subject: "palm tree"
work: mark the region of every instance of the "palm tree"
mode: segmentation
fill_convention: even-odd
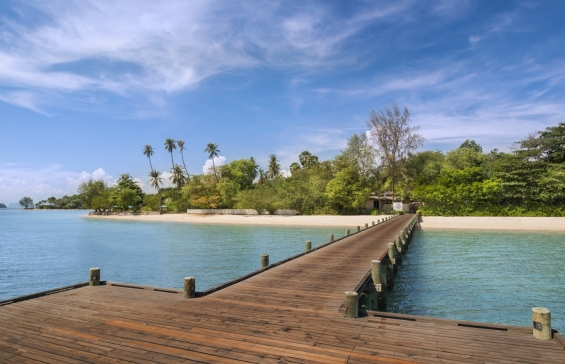
[[[276,157],[276,155],[272,154],[271,153],[269,161],[268,174],[269,179],[273,179],[278,176],[279,176],[281,171],[280,166]]]
[[[257,184],[264,184],[266,181],[266,175],[265,171],[261,168],[259,166],[258,170],[259,178],[257,182]]]
[[[177,140],[176,142],[178,146],[180,151],[183,164],[185,171],[187,175],[188,176],[189,176],[188,171],[187,171],[183,156],[183,152],[186,148],[184,147],[184,143],[185,144],[183,140]]]
[[[255,172],[256,171],[259,169],[259,166],[256,161],[254,157],[251,156],[249,159],[254,165]]]
[[[154,187],[157,191],[159,194],[159,185],[162,185],[163,183],[162,179],[160,176],[160,172],[156,171],[157,170],[152,170],[149,175],[150,177],[149,183],[150,182],[152,187]]]
[[[213,143],[208,143],[206,148],[205,148],[204,152],[207,152],[209,155],[209,159],[211,159],[213,164],[213,169],[216,180],[217,184],[218,182],[218,177],[216,171],[214,160],[214,158],[219,156],[220,150],[218,149],[218,145]]]
[[[186,180],[183,170],[179,165],[174,165],[174,166],[171,171],[171,175],[170,179],[173,184],[176,185],[177,189],[180,189],[184,184]]]
[[[176,149],[176,143],[174,139],[168,138],[165,141],[164,145],[166,150],[171,154],[171,158],[173,169],[175,165],[173,159],[172,151],[175,149]]]
[[[144,155],[148,157],[150,163],[151,171],[154,171],[154,169],[153,169],[150,157],[154,154],[154,152],[151,145],[147,144],[144,146],[143,153]]]

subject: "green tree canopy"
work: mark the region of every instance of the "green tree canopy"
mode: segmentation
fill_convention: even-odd
[[[20,206],[24,207],[24,209],[33,209],[34,207],[33,199],[30,197],[26,197],[28,196],[21,198],[19,202]]]
[[[299,161],[303,168],[309,168],[313,167],[319,163],[319,161],[318,157],[312,154],[308,151],[303,151],[299,156]]]
[[[360,176],[357,170],[351,166],[340,171],[327,185],[325,192],[326,197],[330,206],[340,213],[350,213],[355,211],[359,208],[364,207],[365,202],[370,195],[371,189],[362,185]]]
[[[255,179],[256,179],[258,174],[257,167],[255,161],[248,159],[239,159],[231,162],[222,166],[220,170],[221,178],[226,178],[234,182],[239,190],[245,190],[251,188]]]
[[[97,210],[104,208],[109,207],[109,204],[103,204],[99,197],[105,193],[109,188],[103,180],[95,180],[91,178],[91,179],[80,184],[77,191],[81,196],[83,203],[84,207]],[[51,202],[49,199],[46,201]],[[101,204],[106,206],[100,206]]]

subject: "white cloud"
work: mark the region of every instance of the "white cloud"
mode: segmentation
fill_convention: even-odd
[[[322,64],[338,64],[344,61],[354,64],[354,55],[340,52],[349,39],[376,20],[387,18],[406,9],[409,4],[405,3],[390,6],[376,5],[337,19],[330,5],[293,4],[274,2],[262,3],[260,7],[254,2],[182,1],[121,1],[85,0],[73,3],[56,1],[29,3],[14,10],[26,18],[34,18],[39,22],[27,24],[11,18],[6,22],[0,42],[0,84],[14,89],[0,96],[1,100],[39,112],[43,112],[39,104],[67,98],[69,91],[87,91],[104,91],[123,96],[144,96],[146,101],[160,100],[159,95],[187,89],[216,74],[259,66],[279,68],[293,67],[314,70]],[[92,98],[88,95],[84,95],[84,103]]]
[[[281,173],[280,171],[281,176],[285,177],[289,177],[293,174],[290,171],[290,170],[281,169]]]
[[[202,172],[205,174],[213,173],[213,166],[214,164],[216,168],[224,164],[227,158],[223,156],[213,157],[213,161],[212,163],[212,159],[207,159],[205,163],[202,168]]]
[[[96,170],[91,173],[84,171],[80,173],[64,170],[62,166],[58,165],[39,166],[23,164],[8,163],[0,164],[0,202],[7,203],[11,203],[17,201],[24,196],[29,196],[33,198],[35,202],[53,196],[59,197],[76,194],[78,186],[83,182],[91,178],[103,180],[110,184],[113,183],[112,177],[101,168]]]
[[[469,37],[469,43],[473,46],[477,44],[481,39],[481,37],[479,36],[473,35]]]
[[[7,92],[0,94],[0,100],[13,105],[29,109],[34,111],[40,114],[49,115],[39,107],[39,103],[40,104],[38,95],[34,92],[22,91],[14,91],[12,92]]]
[[[103,168],[99,168],[91,173],[85,172],[87,171],[82,171],[78,177],[79,178],[74,178],[70,176],[66,178],[66,180],[70,190],[75,191],[73,194],[77,192],[78,187],[81,183],[86,182],[91,179],[96,180],[101,180],[105,182],[110,185],[111,185],[115,182],[112,177],[112,176],[105,172]]]

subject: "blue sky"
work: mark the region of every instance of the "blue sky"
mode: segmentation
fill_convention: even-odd
[[[206,162],[205,147],[208,142],[218,143],[223,161],[254,157],[265,167],[269,154],[276,154],[285,170],[306,149],[324,159],[337,155],[352,134],[365,132],[368,113],[395,103],[407,106],[426,141],[423,149],[450,150],[466,139],[474,139],[486,149],[505,149],[526,135],[564,121],[565,41],[565,2],[557,1],[216,1],[52,1],[1,1],[0,7],[0,202],[11,203],[26,195],[37,201],[53,195],[74,194],[79,183],[93,176],[112,183],[121,173],[128,173],[146,183],[150,165],[141,150],[146,143],[154,147],[153,165],[162,173],[171,169],[170,156],[162,147],[166,137],[186,141],[185,159],[189,173],[201,173]],[[177,150],[174,161],[181,161]]]

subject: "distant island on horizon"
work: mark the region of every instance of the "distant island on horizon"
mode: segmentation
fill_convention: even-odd
[[[6,209],[7,207],[5,204],[1,203],[0,204],[0,208]]]

